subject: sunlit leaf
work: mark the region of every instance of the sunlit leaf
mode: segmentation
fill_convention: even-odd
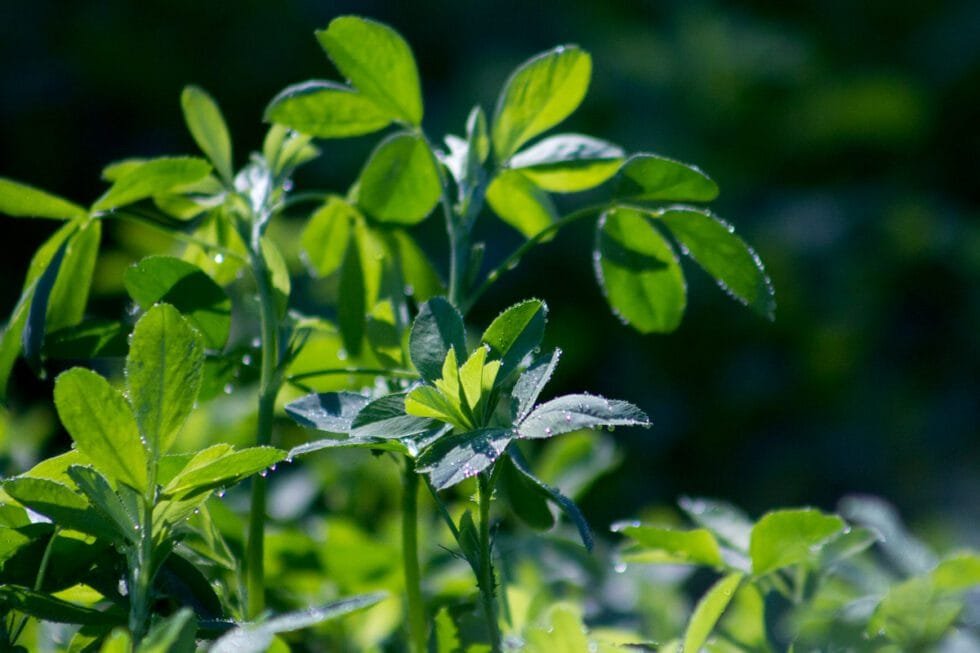
[[[423,379],[433,383],[442,376],[442,369],[448,353],[451,348],[460,356],[466,352],[465,339],[465,329],[461,315],[445,298],[436,297],[422,305],[412,327],[410,338],[410,352],[412,361]]]
[[[583,191],[598,186],[616,174],[624,160],[625,154],[621,148],[609,142],[579,134],[559,134],[545,139],[514,155],[508,163],[510,168],[519,170],[536,185],[547,191],[565,193]]]
[[[349,87],[329,81],[312,80],[288,87],[278,94],[270,103],[265,112],[265,120],[283,125],[300,132],[319,138],[337,138],[357,136],[374,132],[388,125],[391,121],[391,115],[365,94]]]
[[[505,450],[514,436],[513,430],[504,428],[483,428],[466,433],[458,434],[442,438],[423,452],[417,459],[417,471],[427,473],[434,487],[439,490],[447,488],[475,475],[493,464]]]
[[[231,184],[233,179],[232,145],[226,124],[218,106],[211,96],[202,89],[195,86],[184,87],[181,97],[181,105],[188,128],[201,150],[208,158],[226,183]]]
[[[530,354],[539,346],[543,336],[547,320],[548,308],[542,300],[530,299],[511,306],[495,318],[482,335],[481,342],[490,347],[490,360],[499,359],[501,363],[499,378],[504,379]]]
[[[8,179],[0,177],[0,215],[5,215],[13,217],[34,217],[64,220],[69,220],[86,215],[86,210],[82,207],[54,195],[25,184]]]
[[[125,621],[125,613],[118,609],[103,611],[61,600],[52,596],[23,587],[12,585],[0,585],[0,606],[8,609],[13,609],[41,620],[58,623],[81,624],[119,624]]]
[[[633,543],[623,551],[623,559],[630,562],[665,564],[696,564],[717,567],[722,567],[722,555],[718,543],[709,531],[703,529],[687,530],[670,529],[636,523],[621,523],[613,526],[613,530],[622,533],[632,539]]]
[[[785,567],[814,560],[819,551],[820,547],[845,528],[845,522],[838,516],[825,514],[817,510],[808,508],[795,510],[778,510],[766,514],[753,527],[749,549],[752,560],[753,574],[760,575]]]
[[[542,190],[520,171],[514,170],[504,170],[493,179],[486,191],[486,200],[495,214],[526,237],[531,238],[554,223],[558,218],[557,210],[547,193]]]
[[[203,159],[192,157],[164,157],[146,161],[130,169],[119,177],[108,190],[92,207],[92,211],[105,211],[129,204],[152,196],[170,191],[174,188],[194,183],[206,177],[211,172],[211,166]]]
[[[286,457],[286,453],[273,447],[261,446],[224,453],[215,459],[179,473],[163,490],[164,495],[171,497],[183,497],[235,484],[243,479],[260,472],[278,463]]]
[[[339,197],[332,197],[311,216],[301,235],[301,241],[306,259],[313,271],[320,277],[328,276],[337,270],[341,265],[350,240],[351,224],[356,218],[356,210]]]
[[[652,154],[641,153],[634,155],[622,166],[615,194],[620,198],[638,201],[692,201],[707,202],[716,198],[718,194],[718,186],[697,167]]]
[[[394,134],[381,142],[372,153],[360,174],[359,183],[358,203],[369,215],[382,222],[405,224],[416,224],[429,215],[440,199],[442,188],[436,160],[424,139],[412,133],[402,132]]]
[[[622,426],[650,426],[649,419],[643,411],[628,402],[620,400],[610,400],[596,395],[578,394],[563,396],[549,401],[535,408],[517,427],[517,437],[533,439],[547,438],[557,435],[583,429]]]
[[[682,651],[693,652],[700,651],[730,602],[743,578],[743,574],[735,572],[720,579],[702,598],[697,604],[686,629]]]

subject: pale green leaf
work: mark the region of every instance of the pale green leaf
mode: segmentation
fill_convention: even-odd
[[[140,643],[135,653],[194,653],[196,649],[195,635],[197,630],[197,620],[192,610],[188,608],[182,608],[175,613],[154,623],[152,627]]]
[[[531,238],[557,221],[558,213],[550,197],[521,172],[514,170],[504,170],[492,180],[486,191],[486,201],[495,214],[526,237]]]
[[[227,184],[231,184],[234,178],[231,141],[227,127],[218,105],[208,93],[196,86],[184,87],[181,97],[181,104],[186,123],[195,141]]]
[[[355,209],[339,197],[330,197],[326,203],[311,216],[301,235],[301,241],[306,261],[317,276],[325,277],[333,273],[341,266],[350,238],[351,226],[357,216]]]
[[[126,381],[129,397],[141,434],[153,455],[160,456],[167,452],[193,408],[202,382],[204,357],[203,338],[175,308],[168,304],[158,304],[145,313],[137,323],[132,334],[130,351],[126,363]]]
[[[617,197],[639,201],[692,201],[707,202],[717,198],[718,188],[714,181],[696,167],[653,154],[640,153],[630,157],[620,170],[620,178],[615,193]]]
[[[315,32],[317,39],[339,71],[362,93],[370,98],[394,119],[417,126],[422,122],[423,108],[418,72],[412,52],[406,41],[391,27],[375,21],[355,16],[349,15],[334,18],[325,30]]]
[[[525,142],[561,122],[579,106],[587,91],[591,75],[591,58],[589,54],[574,45],[566,45],[540,54],[521,65],[507,81],[498,99],[492,127],[492,140],[497,161],[505,161]]]
[[[732,227],[709,212],[689,209],[673,209],[652,215],[660,219],[678,241],[685,252],[718,281],[719,286],[734,298],[764,316],[772,320],[775,310],[774,292],[761,260],[751,247],[735,234]]]
[[[59,417],[78,448],[96,468],[111,480],[126,483],[141,493],[147,488],[147,456],[133,412],[123,395],[98,374],[83,368],[74,368],[59,375],[55,382],[54,399]]]
[[[694,564],[721,567],[723,563],[721,551],[717,541],[709,531],[703,529],[687,530],[677,530],[636,523],[622,523],[612,526],[613,530],[630,537],[634,542],[623,551],[623,559],[630,562],[661,564]]]
[[[211,167],[205,160],[193,157],[164,157],[146,161],[128,170],[118,178],[104,195],[92,207],[92,211],[106,211],[122,206],[202,180],[210,173]]]
[[[525,418],[519,424],[516,430],[517,438],[539,439],[583,429],[623,426],[649,426],[650,422],[645,413],[631,403],[620,400],[609,400],[599,396],[586,394],[574,394],[560,397],[549,401],[537,407]]]
[[[85,216],[87,212],[84,208],[66,200],[28,185],[5,178],[0,177],[0,214],[15,217],[36,217],[63,220],[69,220]]]
[[[697,653],[707,640],[719,620],[731,601],[743,578],[743,574],[736,572],[726,576],[713,585],[697,604],[686,629],[682,649],[686,653]]]
[[[164,495],[171,497],[184,497],[215,489],[232,485],[252,475],[263,471],[286,458],[286,453],[273,447],[259,446],[225,453],[215,459],[200,465],[188,465],[188,469],[177,474],[163,490]]]
[[[641,212],[620,208],[604,213],[598,224],[596,239],[595,271],[610,307],[620,319],[642,333],[672,332],[679,325],[686,306],[686,284],[675,254],[670,246]]]
[[[806,564],[811,563],[818,559],[821,547],[846,527],[845,522],[838,516],[825,514],[815,509],[800,509],[778,510],[766,514],[756,523],[752,530],[749,550],[752,561],[752,567],[754,575],[762,575],[781,568],[801,563]]]
[[[118,609],[103,611],[73,603],[24,587],[13,585],[0,585],[0,607],[14,610],[41,620],[58,623],[104,625],[118,624],[125,621],[125,613]]]
[[[598,186],[615,175],[624,161],[625,153],[620,147],[609,142],[580,134],[561,134],[549,137],[514,155],[507,164],[513,169],[518,169],[536,185],[547,191],[565,193],[583,191]]]
[[[381,222],[401,224],[415,224],[426,218],[439,201],[442,190],[441,182],[436,160],[428,145],[422,137],[411,133],[401,132],[392,135],[380,143],[372,153],[360,174],[358,203],[370,215]]]
[[[753,522],[741,510],[728,503],[711,499],[682,497],[679,501],[679,505],[694,522],[712,532],[717,538],[744,553],[748,553]]]
[[[61,528],[74,530],[94,536],[108,542],[125,542],[118,529],[99,513],[96,512],[78,491],[62,483],[46,479],[21,476],[3,481],[2,487],[5,493],[22,505],[39,514],[49,518]]]
[[[387,126],[391,121],[391,116],[381,107],[366,95],[347,86],[327,81],[312,80],[287,87],[272,100],[266,110],[264,119],[317,138],[337,138],[358,136],[374,132]]]
[[[279,249],[269,237],[263,236],[261,240],[261,252],[266,268],[265,272],[271,285],[279,316],[283,317],[287,313],[291,287],[291,283],[287,265]]]

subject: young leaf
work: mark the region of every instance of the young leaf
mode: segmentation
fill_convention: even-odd
[[[755,525],[752,530],[749,550],[752,561],[752,570],[755,575],[759,576],[781,568],[814,560],[823,545],[845,528],[846,524],[841,518],[835,515],[828,515],[814,509],[799,509],[797,510],[777,510],[764,515]]]
[[[76,604],[23,587],[12,585],[0,585],[0,606],[8,610],[13,609],[41,620],[58,623],[93,625],[113,625],[123,623],[126,617],[124,612],[118,609],[102,611]]]
[[[538,358],[520,375],[511,394],[512,398],[511,415],[514,422],[521,422],[532,409],[544,387],[550,379],[557,365],[562,351],[556,348],[555,350]]]
[[[70,220],[85,216],[87,212],[84,208],[66,200],[28,185],[5,178],[0,177],[0,214],[15,217],[34,217],[64,220]]]
[[[546,326],[548,310],[547,305],[541,300],[531,298],[510,307],[497,316],[482,335],[481,341],[490,347],[490,360],[501,360],[499,378],[504,379],[520,364],[522,360],[539,346]]]
[[[22,330],[21,347],[25,358],[36,373],[40,373],[41,348],[44,340],[46,319],[50,297],[71,239],[68,239],[58,248],[48,266],[34,284],[30,304]]]
[[[92,211],[106,211],[122,206],[199,181],[210,173],[211,167],[205,160],[193,157],[163,157],[146,161],[134,167],[119,177],[104,195],[92,207]]]
[[[231,302],[225,291],[197,266],[177,258],[166,256],[151,256],[142,259],[127,269],[124,276],[124,284],[130,297],[146,311],[159,302],[170,304],[186,317],[191,324],[199,330],[204,337],[206,346],[217,351],[223,348],[228,337],[231,324]]]
[[[22,505],[37,513],[49,518],[61,528],[70,529],[89,534],[109,542],[125,542],[124,538],[116,527],[93,510],[86,500],[75,490],[64,484],[46,479],[21,476],[3,481],[2,487],[5,493]]]
[[[405,408],[406,393],[399,393],[385,396],[371,402],[364,406],[357,414],[350,426],[351,437],[362,438],[401,438],[419,435],[433,429],[436,425],[432,420],[408,415]]]
[[[136,653],[193,653],[196,649],[195,635],[197,630],[197,621],[193,611],[187,608],[183,608],[172,615],[155,623],[140,643]]]
[[[317,138],[342,138],[368,134],[383,128],[391,122],[391,117],[385,110],[364,94],[347,86],[328,81],[312,80],[287,87],[272,100],[266,110],[264,120],[282,125]]]
[[[550,197],[522,173],[516,170],[504,170],[493,179],[486,191],[487,202],[496,215],[502,220],[523,234],[526,238],[531,238],[554,223],[558,217],[557,210]]]
[[[709,531],[703,529],[687,530],[677,530],[633,523],[614,524],[612,530],[630,537],[635,543],[623,550],[623,559],[630,562],[661,564],[694,564],[720,568],[723,563],[721,551],[717,541]]]
[[[448,393],[442,388],[424,385],[416,387],[407,394],[405,401],[406,412],[410,415],[425,418],[431,418],[450,424],[462,431],[472,428],[473,420],[464,413],[467,409],[463,407],[462,400],[459,396],[458,385],[455,392]],[[442,378],[436,382],[444,386]]]
[[[290,632],[338,618],[353,612],[373,606],[386,597],[383,593],[363,595],[337,601],[302,611],[284,614],[273,617],[264,622],[251,624],[243,624],[219,638],[210,649],[210,653],[263,653],[268,650],[275,633]]]
[[[51,292],[46,322],[46,330],[51,331],[78,324],[83,320],[100,245],[102,228],[101,221],[89,220],[79,225],[78,231],[71,236],[59,273]]]
[[[517,431],[517,437],[528,439],[539,439],[583,429],[635,425],[648,427],[650,422],[646,414],[634,405],[622,400],[608,400],[597,395],[579,394],[577,395],[566,395],[549,401],[537,407],[524,419],[520,422]]]
[[[57,330],[45,334],[44,351],[48,358],[67,360],[87,360],[105,357],[123,357],[127,351],[126,331],[124,325],[118,322],[109,320],[88,320],[82,324]]]
[[[436,297],[422,305],[412,327],[410,338],[410,355],[413,363],[424,380],[433,383],[442,376],[442,370],[444,362],[451,348],[460,356],[466,352],[465,339],[465,329],[461,315],[445,298]]]
[[[737,572],[728,575],[719,580],[702,598],[697,604],[686,629],[682,651],[694,653],[700,651],[727,607],[743,579],[743,574]]]
[[[554,604],[548,611],[547,618],[547,626],[533,626],[528,628],[526,632],[526,645],[521,649],[526,653],[582,653],[602,650],[594,642],[590,642],[580,615],[577,610],[566,604]]]
[[[158,304],[145,313],[137,323],[132,334],[130,351],[126,363],[126,385],[140,431],[150,450],[156,457],[166,453],[192,410],[202,383],[204,352],[203,338],[175,308],[167,304]]]
[[[300,425],[331,433],[350,433],[354,419],[369,403],[369,399],[362,395],[350,392],[330,392],[332,393],[311,394],[292,402],[285,407],[286,413]]]
[[[272,447],[260,446],[227,453],[211,461],[180,473],[164,488],[163,495],[172,498],[183,498],[203,492],[234,484],[247,477],[271,467],[286,457],[285,452]]]
[[[605,212],[598,223],[595,256],[595,272],[606,298],[614,313],[624,322],[642,333],[672,332],[679,324],[686,306],[686,286],[682,272],[672,248],[648,221],[644,214],[634,210],[620,208]]]
[[[510,168],[519,170],[536,185],[547,191],[565,193],[583,191],[598,186],[616,174],[624,160],[625,154],[621,148],[609,142],[580,134],[561,134],[546,138],[513,156],[508,163]]]
[[[54,401],[60,418],[79,450],[109,479],[125,483],[142,493],[147,487],[147,455],[132,410],[123,395],[98,374],[83,368],[74,368],[57,376],[54,388]]]
[[[775,303],[772,286],[761,260],[751,248],[735,234],[732,227],[708,212],[688,209],[671,209],[660,214],[659,218],[679,242],[683,250],[718,281],[719,286],[736,299],[765,317],[772,319],[775,311]]]
[[[717,184],[696,167],[653,154],[640,153],[632,156],[623,166],[620,171],[620,179],[615,192],[616,197],[638,201],[689,201],[708,202],[714,200],[718,194]]]
[[[410,47],[396,31],[386,25],[356,16],[341,16],[332,20],[326,30],[316,31],[316,37],[339,71],[362,93],[371,99],[394,119],[416,126],[420,125],[423,115],[423,107],[417,67]]]
[[[194,86],[186,86],[181,94],[181,105],[186,123],[196,143],[211,162],[226,184],[232,184],[234,179],[232,156],[232,145],[226,124],[218,106],[211,96],[201,88]]]
[[[262,236],[260,247],[266,270],[273,293],[279,316],[283,317],[287,313],[291,286],[288,268],[279,249],[270,238]]]
[[[128,511],[119,497],[113,490],[106,479],[92,467],[74,465],[68,468],[67,473],[96,509],[100,511],[114,526],[123,540],[135,545],[139,540],[138,531],[138,521],[135,515]]]
[[[341,265],[348,247],[352,223],[357,217],[356,210],[339,197],[330,197],[326,203],[311,216],[301,235],[301,243],[308,263],[317,276],[325,277],[336,271]]]
[[[361,248],[357,246],[348,246],[344,251],[340,272],[338,294],[337,319],[344,346],[349,354],[355,356],[360,353],[366,325],[367,295],[364,266],[362,265]]]
[[[435,489],[440,490],[450,487],[470,477],[491,466],[504,451],[514,436],[514,432],[506,428],[484,428],[465,433],[441,438],[428,448],[418,457],[416,469],[420,472],[428,473]]]
[[[412,225],[424,220],[438,203],[442,190],[436,159],[423,138],[412,133],[403,132],[392,135],[380,143],[372,153],[360,174],[358,202],[369,215],[382,222]]]
[[[743,512],[734,506],[725,502],[701,498],[694,498],[682,497],[679,501],[680,508],[697,524],[707,529],[722,541],[744,553],[748,553],[753,523]]]
[[[504,162],[525,142],[561,122],[577,108],[587,92],[591,74],[591,56],[573,44],[540,54],[521,65],[508,80],[498,99],[492,127],[492,140],[497,161]]]

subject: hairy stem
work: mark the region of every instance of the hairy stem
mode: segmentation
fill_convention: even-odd
[[[256,443],[260,446],[269,445],[272,439],[273,411],[280,384],[277,374],[279,351],[279,321],[272,288],[267,269],[258,243],[254,243],[250,257],[252,269],[258,290],[261,322],[261,346],[262,352]],[[253,478],[245,558],[247,616],[254,619],[260,615],[264,609],[265,588],[264,583],[264,538],[267,486],[266,479],[261,475]]]
[[[418,501],[419,479],[411,459],[405,457],[405,464],[403,490],[402,539],[403,561],[407,600],[409,640],[413,653],[424,653],[427,649],[427,619],[421,585],[421,574],[418,551]]]
[[[502,644],[497,615],[497,607],[495,599],[495,582],[492,561],[492,545],[490,535],[490,504],[492,496],[492,478],[480,473],[478,481],[479,520],[480,572],[478,580],[482,606],[490,637],[491,649],[492,653],[499,653],[502,649]]]

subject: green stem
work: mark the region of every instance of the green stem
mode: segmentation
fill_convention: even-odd
[[[292,382],[298,382],[307,379],[325,376],[354,374],[386,377],[390,378],[409,379],[413,380],[418,378],[418,374],[405,370],[401,370],[377,368],[364,368],[349,367],[345,368],[331,368],[300,373],[289,376],[286,380]]]
[[[490,504],[492,496],[492,478],[481,473],[478,477],[478,493],[480,518],[479,525],[479,535],[481,568],[478,580],[478,584],[481,595],[481,602],[489,633],[492,653],[500,653],[502,646],[501,634],[499,628],[495,595],[495,582],[492,561],[492,550],[490,536]]]
[[[136,560],[131,572],[135,577],[133,583],[129,627],[133,637],[134,644],[138,644],[146,634],[149,620],[152,585],[154,574],[153,547],[153,511],[156,501],[157,469],[156,461],[158,454],[155,446],[151,444],[150,458],[151,462],[148,466],[148,478],[147,489],[142,499],[143,514],[140,520],[140,539],[136,555]]]
[[[279,351],[279,322],[275,300],[268,273],[261,251],[260,244],[256,238],[250,254],[250,260],[258,291],[260,308],[262,353],[256,443],[259,447],[271,444],[275,401],[281,382],[277,374]],[[267,483],[265,477],[260,475],[253,478],[252,490],[245,558],[247,617],[255,619],[264,611],[265,588],[264,583],[264,534],[266,510]]]
[[[605,204],[586,207],[570,213],[549,225],[523,243],[517,248],[502,262],[488,273],[482,284],[469,294],[467,299],[460,308],[461,312],[465,315],[490,286],[497,281],[503,273],[514,268],[525,254],[542,241],[570,223],[593,216],[609,207]]]
[[[419,477],[410,458],[406,457],[405,462],[403,490],[402,531],[403,563],[406,589],[409,635],[409,639],[413,653],[424,653],[427,649],[427,619],[421,585],[421,574],[418,550],[418,495]]]
[[[33,588],[35,592],[40,592],[45,578],[55,539],[58,533],[58,528],[56,525],[53,531],[51,537],[46,544],[39,567]],[[16,643],[27,624],[29,617],[25,614],[11,639],[9,640],[11,644]],[[11,625],[13,622],[13,613],[11,616]]]

